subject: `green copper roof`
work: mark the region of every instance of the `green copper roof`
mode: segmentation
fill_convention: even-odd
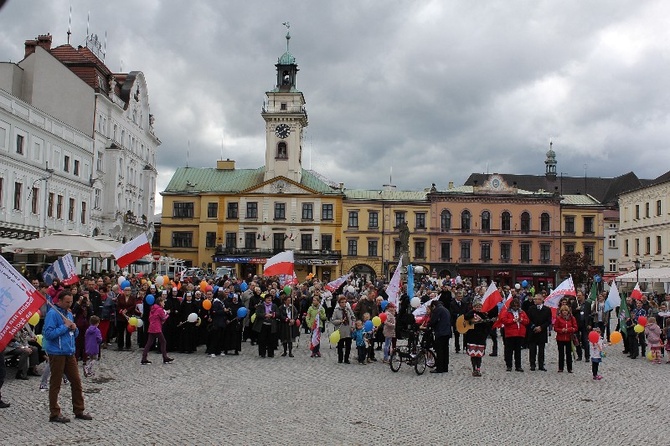
[[[419,191],[375,190],[353,189],[345,189],[345,199],[350,200],[378,200],[401,201],[419,201],[426,200],[427,193],[424,191]]]
[[[262,184],[264,180],[264,166],[256,169],[244,169],[224,170],[213,168],[180,167],[176,170],[163,194],[189,194],[212,193],[238,193]],[[307,170],[303,169],[301,185],[323,194],[336,194],[341,193],[338,189],[331,187]]]
[[[294,65],[296,64],[296,60],[294,56],[288,51],[286,51],[278,60],[278,64],[283,65]]]

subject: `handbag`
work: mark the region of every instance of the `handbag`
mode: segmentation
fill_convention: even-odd
[[[572,344],[576,347],[579,347],[580,345],[579,337],[578,337],[576,333],[573,333],[571,336],[571,340]]]

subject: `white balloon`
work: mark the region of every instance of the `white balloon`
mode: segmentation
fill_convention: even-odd
[[[521,288],[521,285],[518,283],[515,284],[515,289],[518,290],[522,289]]]
[[[126,280],[125,276],[120,276],[117,281],[118,283],[118,285],[120,285]]]
[[[164,282],[164,277],[162,276],[158,276],[155,278],[155,282],[157,286],[163,286]]]
[[[410,304],[412,308],[416,308],[420,306],[421,304],[421,299],[418,297],[413,297],[410,302]]]
[[[198,317],[196,313],[190,313],[187,319],[188,322],[193,323],[197,322]]]
[[[137,323],[136,327],[139,328],[143,327],[144,323],[143,320],[138,318],[137,321]]]

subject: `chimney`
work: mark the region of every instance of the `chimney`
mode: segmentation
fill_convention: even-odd
[[[52,42],[52,37],[49,33],[45,35],[39,35],[36,39],[32,40],[26,40],[25,45],[24,58],[34,53],[37,46],[41,47],[47,51],[50,51]]]
[[[448,189],[453,189],[454,187],[454,183],[453,181],[449,181],[448,185]]]
[[[217,170],[235,170],[235,161],[233,160],[228,159],[224,160],[217,160],[217,162],[216,166]]]

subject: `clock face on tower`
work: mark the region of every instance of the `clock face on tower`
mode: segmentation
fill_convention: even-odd
[[[277,137],[283,139],[287,138],[290,134],[290,127],[286,124],[279,124],[275,129],[275,133]]]

